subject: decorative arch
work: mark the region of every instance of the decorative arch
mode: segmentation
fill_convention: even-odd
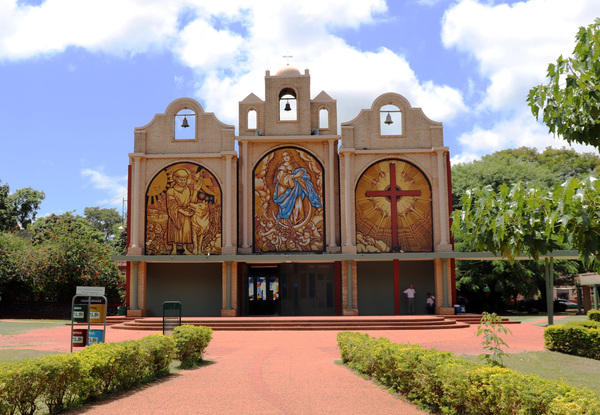
[[[399,159],[385,159],[372,164],[361,176],[357,183],[355,191],[356,243],[358,253],[373,252],[433,252],[433,228],[431,184],[426,176],[415,164]]]
[[[325,234],[324,195],[324,169],[318,159],[307,151],[294,147],[282,147],[269,152],[259,160],[253,171],[253,195],[254,217],[253,231],[254,237],[254,252],[301,252],[306,251],[323,252],[325,248],[324,238]]]
[[[169,165],[158,172],[151,181],[146,191],[146,220],[145,243],[147,255],[185,255],[220,254],[222,243],[222,194],[220,185],[214,175],[201,165],[190,162],[182,162]]]

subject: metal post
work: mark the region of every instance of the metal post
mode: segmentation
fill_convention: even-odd
[[[554,284],[553,277],[553,257],[545,258],[545,275],[546,287],[547,305],[548,325],[553,325],[553,304],[554,306],[553,293]]]

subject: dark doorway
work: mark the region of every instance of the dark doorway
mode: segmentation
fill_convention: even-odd
[[[248,302],[248,315],[280,315],[279,268],[276,264],[271,266],[251,266],[249,270],[248,281],[246,285]]]
[[[336,288],[334,276],[334,264],[300,264],[288,263],[275,265],[249,265],[247,276],[243,280],[245,304],[243,315],[321,316],[335,315],[335,297],[341,295],[341,287]]]

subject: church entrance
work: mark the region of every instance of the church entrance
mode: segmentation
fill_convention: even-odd
[[[285,264],[250,265],[242,281],[243,308],[242,315],[255,316],[265,315],[298,316],[318,316],[335,315],[335,297],[341,295],[341,287],[336,288],[333,264]]]
[[[280,314],[279,270],[277,265],[269,265],[271,266],[250,267],[247,283],[245,285],[247,290],[248,306],[248,315],[276,315]]]

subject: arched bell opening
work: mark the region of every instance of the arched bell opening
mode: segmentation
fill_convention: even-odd
[[[285,88],[280,91],[279,97],[279,121],[296,121],[298,117],[297,99],[296,92],[291,88]]]
[[[400,109],[396,105],[388,104],[390,105],[385,105],[380,108],[380,132],[382,136],[398,136],[403,134],[403,127],[402,113]]]
[[[175,134],[174,138],[177,140],[194,139],[196,138],[196,115],[194,111],[190,109],[182,109],[176,114],[174,118],[175,130]]]

